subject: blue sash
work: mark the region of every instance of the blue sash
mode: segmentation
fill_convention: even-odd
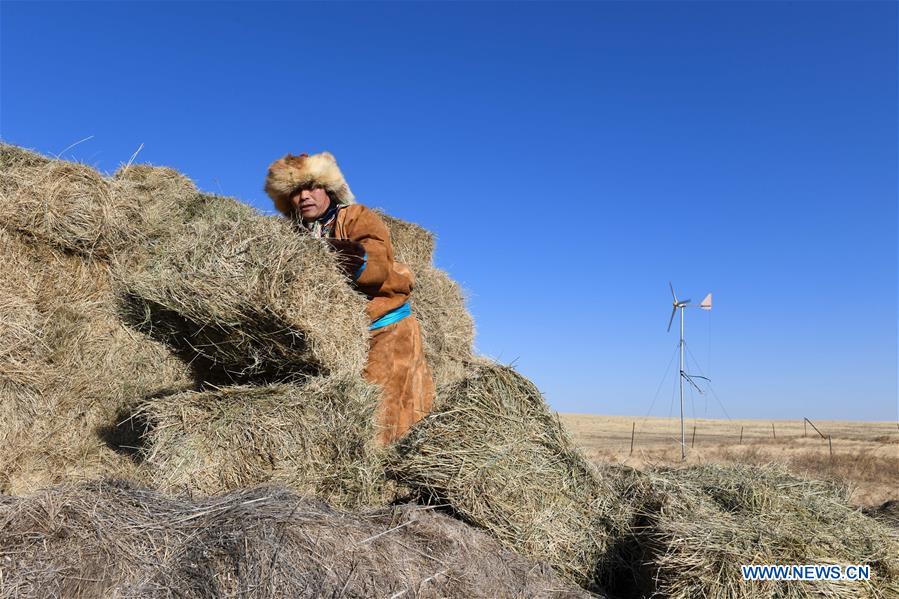
[[[398,322],[411,314],[411,310],[407,302],[397,308],[388,312],[373,322],[368,329],[375,330],[389,325]]]

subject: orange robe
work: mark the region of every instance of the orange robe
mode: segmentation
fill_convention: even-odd
[[[403,436],[411,426],[430,412],[434,397],[434,383],[424,355],[419,324],[411,314],[395,322],[371,330],[368,360],[363,374],[366,380],[382,388],[382,402],[377,415],[380,427],[379,440],[384,446]],[[408,301],[414,285],[414,275],[405,265],[395,261],[389,232],[381,217],[359,203],[339,208],[331,235],[335,239],[356,242],[364,249],[363,266],[353,275],[356,289],[369,298],[366,311],[373,324],[386,315],[388,319]]]

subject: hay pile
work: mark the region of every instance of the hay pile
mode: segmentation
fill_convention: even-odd
[[[636,591],[674,598],[717,597],[723,599],[769,597],[798,598],[825,597],[838,598],[899,597],[899,546],[886,527],[850,505],[847,489],[832,483],[799,479],[774,466],[761,467],[708,465],[681,469],[657,469],[644,476],[643,488],[631,498],[635,516],[631,529],[617,543],[619,563],[631,562],[638,589],[627,588],[626,595]],[[742,581],[741,564],[870,564],[872,578],[869,582]]]
[[[149,441],[143,465],[154,489],[204,496],[252,486],[269,481],[303,492],[327,498],[332,505],[350,507],[384,504],[382,452],[376,445],[374,410],[378,402],[379,389],[358,378],[346,377],[311,378],[301,384],[231,387],[203,392],[189,392],[152,399],[141,406],[139,417],[149,425]]]
[[[18,493],[67,479],[116,474],[201,496],[274,479],[303,492],[315,491],[342,505],[366,505],[381,498],[376,467],[380,454],[370,448],[377,395],[359,377],[366,359],[368,334],[363,298],[347,285],[326,246],[294,232],[282,219],[265,217],[236,200],[198,192],[191,181],[170,168],[128,164],[109,178],[84,165],[50,159],[14,146],[0,144],[0,358],[0,492]],[[458,376],[461,361],[470,358],[473,330],[459,289],[442,273],[432,277],[433,236],[418,226],[388,217],[400,255],[422,273],[413,306],[426,332],[425,345],[439,383]]]
[[[899,500],[888,500],[880,505],[864,509],[865,514],[880,521],[888,526],[892,529],[894,535],[899,541]]]
[[[299,247],[277,219],[265,219],[235,200],[198,193],[191,182],[170,169],[138,165],[121,169],[114,178],[105,178],[86,166],[51,160],[13,146],[0,145],[0,304],[0,416],[0,492],[18,494],[67,479],[92,478],[105,474],[144,479],[150,468],[140,465],[143,428],[124,419],[157,398],[164,416],[167,396],[244,376],[283,373],[275,359],[291,351],[292,377],[307,372],[359,372],[365,358],[366,334],[362,299],[351,291],[335,268],[324,272],[333,259],[322,246]],[[324,423],[342,437],[334,448],[347,448],[353,441],[347,429],[358,424],[358,434],[366,434],[371,425],[357,406],[340,414],[346,420]],[[351,454],[344,457],[347,480],[364,479],[370,464],[351,463]],[[234,422],[229,434],[236,438],[255,426],[251,422]],[[321,294],[321,280],[341,286],[329,296]],[[306,434],[321,418],[306,411]],[[334,464],[319,477],[324,482],[338,477]],[[376,402],[371,392],[354,396]],[[350,308],[330,314],[342,301]],[[338,380],[330,389],[342,389]]]
[[[585,593],[556,579],[548,569],[502,549],[493,540],[455,520],[430,510],[407,506],[352,515],[275,488],[255,488],[200,502],[172,498],[122,483],[96,482],[78,486],[63,486],[23,499],[0,501],[0,564],[4,596],[129,597],[241,596],[264,597],[586,597]]]
[[[596,586],[596,569],[609,545],[609,535],[621,517],[616,490],[624,479],[598,473],[579,452],[532,383],[508,367],[484,362],[475,364],[465,380],[440,390],[434,411],[397,444],[388,468],[389,475],[401,484],[413,489],[425,501],[450,504],[462,519],[490,532],[508,547],[523,554],[550,563],[565,577],[584,586]]]

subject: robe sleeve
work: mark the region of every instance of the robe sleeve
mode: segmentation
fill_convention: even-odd
[[[360,244],[364,252],[362,264],[354,274],[353,278],[357,285],[365,287],[371,286],[378,287],[386,281],[393,267],[393,253],[388,229],[382,219],[374,212],[360,205],[354,205],[347,209],[350,213],[347,217],[342,237],[350,241]]]

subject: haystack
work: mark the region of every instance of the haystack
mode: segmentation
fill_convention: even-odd
[[[649,474],[643,496],[633,504],[639,507],[629,543],[619,543],[633,552],[628,559],[644,568],[636,577],[643,580],[643,590],[674,599],[708,597],[724,598],[875,598],[899,596],[899,546],[885,526],[851,506],[845,489],[832,483],[800,479],[774,467],[730,466],[711,465],[681,469],[659,469]],[[740,566],[744,564],[866,564],[871,566],[870,582],[743,581]]]
[[[50,489],[28,498],[0,501],[0,559],[4,596],[28,598],[49,596],[84,597],[213,597],[228,596],[277,597],[583,597],[587,594],[555,578],[547,568],[501,549],[495,541],[455,520],[431,510],[407,506],[377,510],[359,515],[349,514],[275,488],[256,488],[198,502],[169,497],[123,483],[98,482]]]
[[[141,406],[139,418],[149,426],[143,468],[148,469],[150,485],[161,490],[202,496],[216,494],[271,481],[301,493],[313,494],[326,499],[333,505],[351,508],[384,504],[382,452],[376,444],[375,413],[379,399],[379,389],[358,378],[345,376],[311,379],[296,385],[240,386],[202,392],[189,392],[151,399]]]
[[[0,490],[17,493],[69,477],[96,476],[105,472],[134,476],[134,462],[117,451],[141,443],[132,421],[122,422],[142,400],[211,385],[258,384],[335,375],[337,382],[360,375],[368,349],[363,297],[353,291],[335,266],[333,254],[323,245],[296,233],[280,218],[266,218],[236,200],[198,192],[191,181],[170,168],[127,164],[109,179],[88,166],[48,158],[14,146],[0,145],[0,231],[2,235],[0,310],[2,421],[0,428]],[[473,329],[460,292],[444,273],[432,269],[433,236],[416,225],[387,217],[396,234],[397,250],[421,272],[412,306],[422,323],[428,356],[439,384],[460,378],[462,361],[470,357]],[[193,476],[196,493],[215,487]],[[168,438],[164,447],[183,446]]]
[[[258,216],[239,202],[224,199],[202,203],[182,230],[165,243],[155,245],[142,268],[118,271],[129,321],[137,327],[203,363],[205,368],[220,372],[223,381],[278,380],[298,375],[357,374],[362,371],[367,353],[367,324],[364,312],[365,298],[353,291],[336,266],[334,255],[320,241],[298,234],[282,219]]]
[[[462,519],[489,532],[508,547],[520,553],[550,563],[563,576],[584,586],[595,586],[596,569],[610,543],[609,530],[614,530],[620,517],[616,490],[621,481],[597,472],[574,445],[533,384],[509,367],[482,362],[474,366],[465,380],[441,389],[433,413],[414,427],[398,445],[388,467],[388,475],[417,492],[423,501],[448,503]]]

